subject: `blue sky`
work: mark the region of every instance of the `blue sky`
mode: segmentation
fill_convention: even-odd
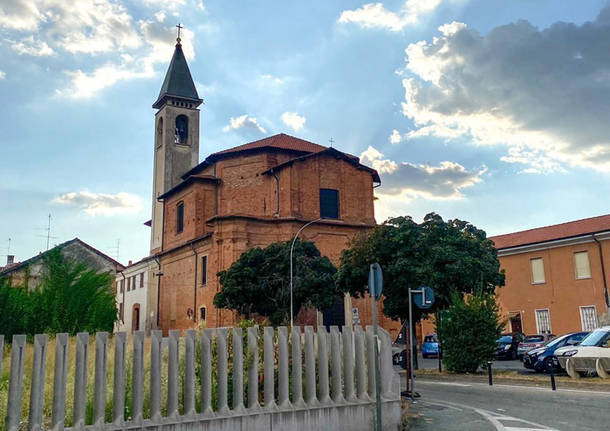
[[[123,263],[147,255],[150,229],[141,224],[150,218],[152,186],[153,109],[175,42],[175,24],[184,24],[183,45],[200,95],[206,102],[201,108],[200,159],[213,152],[283,131],[325,145],[332,136],[335,147],[358,156],[381,172],[382,183],[375,208],[379,223],[391,215],[411,215],[419,221],[427,212],[468,220],[493,235],[608,213],[610,186],[610,10],[607,0],[558,1],[554,0],[416,0],[369,3],[358,1],[243,1],[78,0],[78,8],[66,0],[11,0],[0,3],[0,203],[0,255],[4,255],[11,237],[11,252],[20,261],[46,249],[45,226],[50,212],[52,244],[78,237],[114,257],[120,239],[119,258]]]

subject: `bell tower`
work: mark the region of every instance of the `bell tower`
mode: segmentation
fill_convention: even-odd
[[[199,154],[199,106],[203,101],[199,97],[192,78],[182,49],[179,24],[177,43],[162,86],[158,97],[152,107],[157,110],[155,117],[154,162],[150,254],[160,251],[162,244],[163,218],[163,203],[158,201],[157,197],[179,184],[182,180],[181,176],[197,165]]]

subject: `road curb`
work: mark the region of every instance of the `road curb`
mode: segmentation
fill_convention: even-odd
[[[422,381],[426,380],[431,381],[441,381],[463,383],[487,383],[488,380],[486,375],[471,375],[449,374],[440,375],[438,374],[416,373],[415,376],[416,380]],[[505,376],[500,373],[494,375],[494,382],[501,384],[509,384],[534,387],[548,387],[551,391],[551,385],[550,376],[540,376],[540,378],[530,379],[526,379],[510,376]],[[557,389],[568,389],[591,390],[610,393],[610,384],[583,381],[583,379],[576,381],[557,379]],[[405,371],[400,371],[401,377],[405,375]]]

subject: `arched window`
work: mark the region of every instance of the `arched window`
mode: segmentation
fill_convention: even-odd
[[[175,126],[175,144],[187,144],[188,134],[188,118],[184,115],[180,115],[176,117]]]
[[[157,123],[156,134],[156,139],[157,147],[159,147],[162,145],[163,131],[163,119],[164,118],[160,117]]]

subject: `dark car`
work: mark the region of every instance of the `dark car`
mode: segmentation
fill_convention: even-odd
[[[560,336],[550,341],[542,347],[536,348],[525,353],[523,357],[523,364],[525,368],[532,369],[538,372],[548,372],[552,369],[554,371],[562,370],[555,356],[555,350],[561,347],[579,345],[582,340],[590,333],[588,332],[579,332],[577,333],[572,333]]]
[[[542,347],[543,346],[556,337],[554,334],[535,334],[533,335],[527,335],[523,341],[519,344],[517,352],[519,359],[523,359],[524,353],[530,350]]]
[[[514,333],[502,334],[500,338],[496,341],[497,345],[496,351],[494,353],[494,358],[497,359],[513,359],[513,360],[517,358],[517,351],[519,343],[525,338],[524,334],[517,332]]]
[[[438,340],[436,334],[433,334],[425,336],[423,344],[421,348],[422,357],[425,358],[434,357],[438,357],[440,348]]]

